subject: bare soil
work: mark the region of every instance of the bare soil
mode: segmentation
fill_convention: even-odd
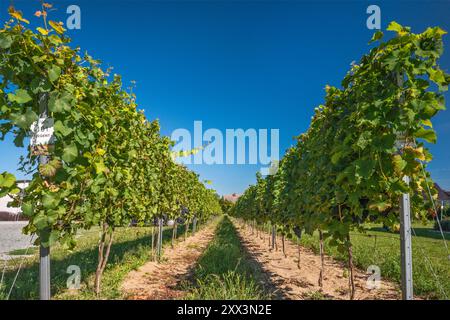
[[[242,243],[251,258],[260,264],[265,280],[270,281],[276,290],[270,290],[285,299],[299,300],[308,299],[349,299],[349,285],[347,268],[343,263],[325,255],[324,279],[322,288],[318,283],[321,263],[319,255],[304,247],[300,247],[300,270],[298,266],[298,245],[289,240],[285,239],[285,256],[282,251],[281,237],[277,237],[278,250],[272,250],[269,246],[269,234],[265,232],[259,232],[258,236],[248,227],[234,221]],[[368,289],[366,283],[369,275],[362,271],[355,268],[355,300],[361,300],[365,299],[372,300],[400,299],[400,290],[396,284],[382,279],[380,288],[374,289]]]
[[[211,240],[213,239],[217,223],[216,221],[198,231],[193,235],[184,240],[184,235],[180,234],[180,238],[175,244],[173,249],[169,244],[164,247],[163,257],[161,263],[150,261],[135,271],[130,272],[124,281],[121,288],[127,299],[140,300],[162,300],[181,299],[186,293],[182,288],[181,284],[189,280],[197,261]]]

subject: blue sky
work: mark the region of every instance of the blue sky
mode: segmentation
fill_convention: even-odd
[[[163,134],[168,135],[177,128],[193,129],[194,120],[202,120],[204,129],[217,128],[225,134],[225,128],[280,129],[280,153],[294,143],[293,137],[307,130],[314,108],[323,102],[325,84],[339,86],[352,61],[356,61],[371,48],[367,44],[374,31],[366,29],[366,9],[371,3],[381,6],[382,30],[393,20],[411,27],[414,32],[422,32],[426,27],[438,25],[450,32],[450,1],[380,1],[374,2],[352,1],[165,1],[71,0],[51,2],[58,10],[51,13],[51,19],[65,21],[67,17],[65,10],[69,4],[78,4],[81,9],[81,30],[68,31],[75,44],[102,61],[105,66],[114,66],[114,72],[121,74],[125,84],[134,79],[137,83],[136,92],[139,104],[149,119],[159,118]],[[254,181],[259,165],[190,165],[204,179],[212,180],[212,186],[221,194],[241,192]],[[434,125],[438,135],[438,142],[430,148],[435,157],[429,168],[434,179],[446,188],[450,189],[450,111],[444,111],[435,118]],[[13,146],[10,138],[0,144],[0,171],[15,172],[20,151]],[[35,24],[39,20],[32,15],[39,7],[38,0],[14,0],[15,6]],[[440,62],[443,70],[450,71],[450,35],[445,38],[446,51]],[[0,5],[0,21],[6,20],[9,1],[3,0]]]

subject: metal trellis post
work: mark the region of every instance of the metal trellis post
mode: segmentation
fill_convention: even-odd
[[[402,290],[402,300],[413,300],[413,284],[412,255],[411,232],[410,200],[410,194],[402,194],[400,202],[400,229],[401,251],[401,268]],[[405,176],[402,180],[407,184],[409,184],[409,177]]]
[[[40,266],[39,270],[40,270],[39,274],[40,278],[39,277],[40,283],[40,300],[50,300],[51,296],[50,283],[50,247],[44,247],[41,243],[40,248]],[[40,111],[40,117],[45,118],[47,117],[47,97],[45,94],[41,96],[39,101]],[[39,164],[46,164],[48,161],[48,157],[44,155],[39,155]]]
[[[401,262],[401,276],[402,298],[404,300],[413,300],[413,277],[412,260],[411,221],[410,198],[410,193],[405,193],[401,195],[400,204],[400,240]],[[402,73],[396,72],[397,80],[397,84],[399,88],[403,87],[404,77]],[[398,141],[400,151],[406,142],[406,137],[402,135]],[[404,176],[403,180],[408,186],[411,179],[407,176]],[[403,103],[403,97],[400,97],[400,103]]]

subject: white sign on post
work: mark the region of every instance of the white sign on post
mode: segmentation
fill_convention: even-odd
[[[54,144],[55,141],[53,123],[54,125],[54,120],[51,118],[40,118],[32,124],[30,128],[32,135],[30,143],[31,148],[34,155],[44,155],[48,153],[48,147]]]

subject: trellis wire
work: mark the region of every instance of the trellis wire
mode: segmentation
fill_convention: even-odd
[[[7,296],[6,300],[9,300],[11,294],[17,280],[19,274],[21,270],[26,257],[25,256],[26,256],[28,252],[31,247],[31,246],[32,245],[28,246],[25,252],[24,256],[25,257],[22,257],[19,267],[17,271],[10,289]],[[32,243],[35,235],[33,233],[33,235],[30,240],[30,244]]]

